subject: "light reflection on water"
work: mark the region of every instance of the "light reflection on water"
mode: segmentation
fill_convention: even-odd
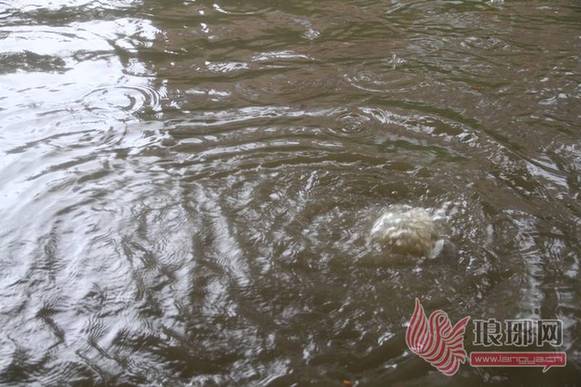
[[[581,9],[574,1],[540,2],[422,1],[272,2],[111,1],[0,1],[0,304],[0,382],[7,384],[235,384],[252,385],[331,384],[436,384],[447,381],[405,350],[403,333],[417,295],[428,310],[443,307],[453,319],[469,314],[476,318],[561,318],[565,323],[569,367],[542,375],[535,370],[478,372],[465,366],[455,383],[538,383],[574,383],[579,372],[579,229],[580,225],[579,66]],[[435,260],[415,260],[368,241],[373,222],[391,204],[445,210],[450,246]]]

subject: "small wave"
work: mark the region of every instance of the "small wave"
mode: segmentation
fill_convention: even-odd
[[[119,110],[132,113],[148,109],[155,112],[161,110],[161,101],[164,96],[164,91],[157,90],[153,88],[145,86],[115,86],[113,87],[106,87],[95,89],[84,97],[81,102],[87,110],[101,109],[118,111]]]

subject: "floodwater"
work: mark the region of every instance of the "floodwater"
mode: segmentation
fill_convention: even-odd
[[[300,0],[292,1],[114,0],[0,0],[0,383],[6,385],[246,385],[250,386],[491,385],[573,385],[581,381],[581,63],[581,5],[578,1]],[[453,379],[442,375],[408,350],[403,337],[417,296],[428,311],[443,308],[454,322],[467,314],[475,318],[546,318],[563,320],[568,366],[542,373],[540,369],[474,369],[465,364]],[[374,223],[391,204],[445,214],[444,246],[433,260],[397,252],[368,238]]]

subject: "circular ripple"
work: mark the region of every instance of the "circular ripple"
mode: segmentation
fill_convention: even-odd
[[[150,87],[124,86],[117,86],[113,87],[105,87],[93,90],[82,99],[81,103],[88,110],[102,110],[123,111],[131,113],[148,110],[159,111],[161,107],[162,94],[157,90]]]

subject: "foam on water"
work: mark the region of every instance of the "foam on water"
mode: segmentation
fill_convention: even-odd
[[[432,210],[404,205],[390,205],[382,214],[373,225],[371,232],[372,238],[387,246],[393,251],[397,253],[418,256],[432,257],[436,255],[442,244],[441,234],[445,218],[441,210]]]

